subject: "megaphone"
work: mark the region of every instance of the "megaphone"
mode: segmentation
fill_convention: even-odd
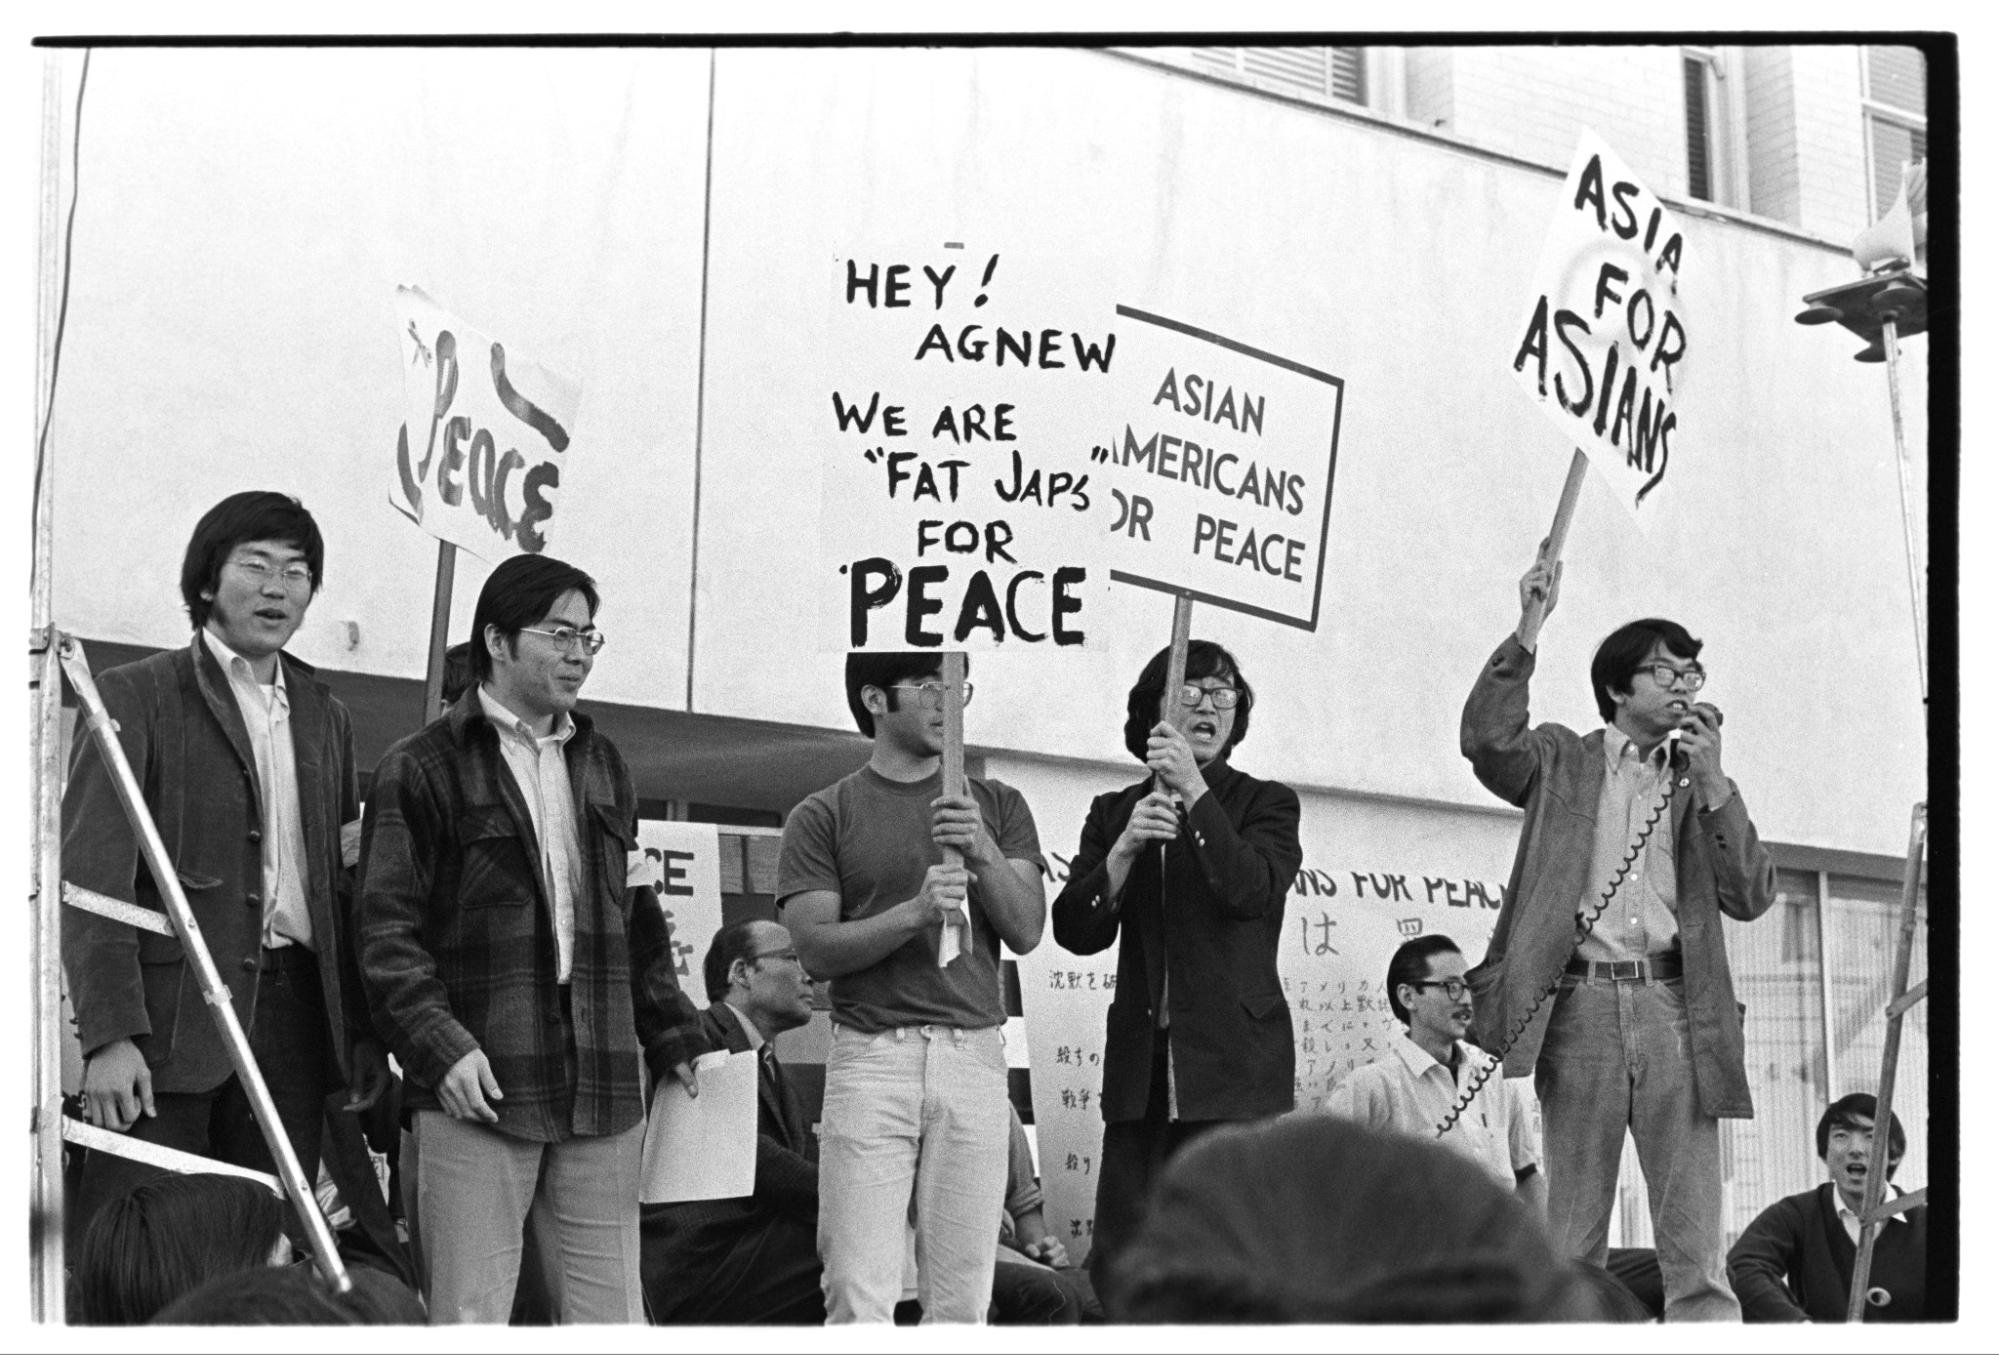
[[[1891,268],[1908,268],[1918,264],[1918,248],[1926,244],[1927,226],[1926,191],[1926,162],[1918,161],[1905,166],[1902,183],[1895,202],[1874,222],[1855,237],[1851,247],[1852,256],[1863,271],[1871,273]]]

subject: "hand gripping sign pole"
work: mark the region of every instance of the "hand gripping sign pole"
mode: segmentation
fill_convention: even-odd
[[[963,732],[963,692],[966,670],[966,654],[960,650],[950,650],[942,655],[943,709],[945,724],[940,783],[940,794],[958,794],[965,792]],[[938,939],[938,966],[947,967],[963,951],[966,941],[967,915],[962,912],[941,926]],[[954,867],[963,866],[963,854],[955,847],[944,847],[944,864]]]
[[[1575,448],[1550,531],[1541,548],[1540,558],[1549,568],[1551,576],[1559,564],[1580,491],[1589,463],[1586,453],[1580,448]],[[1545,619],[1550,595],[1543,591],[1532,598],[1517,635],[1522,645],[1531,648]]]
[[[339,1293],[352,1288],[327,1224],[276,1111],[235,1011],[229,990],[220,977],[132,771],[113,723],[95,686],[82,646],[71,636],[60,637],[61,668],[79,697],[88,731],[108,766],[120,804],[135,830],[146,866],[159,887],[168,923],[179,938],[257,1122],[278,1169],[278,1178],[304,1225],[321,1275]],[[131,907],[111,900],[109,909],[67,887],[65,902],[137,921],[124,913]],[[118,1151],[110,1142],[93,1139],[93,1147]],[[147,921],[156,930],[159,921],[148,917]]]

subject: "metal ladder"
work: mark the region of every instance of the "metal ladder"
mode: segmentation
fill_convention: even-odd
[[[1875,1106],[1874,1127],[1864,1191],[1860,1230],[1849,1292],[1846,1321],[1860,1322],[1867,1306],[1872,1258],[1879,1232],[1895,1215],[1927,1204],[1927,1190],[1921,1189],[1884,1201],[1891,1144],[1892,1105],[1898,1068],[1903,1019],[1908,1010],[1927,997],[1927,978],[1910,988],[1908,981],[1918,916],[1923,862],[1927,839],[1927,803],[1918,803],[1912,811],[1909,848],[1905,865],[1897,941],[1892,972],[1892,998],[1886,1009],[1887,1025]]]
[[[226,987],[215,966],[94,681],[80,642],[46,624],[31,632],[30,652],[37,709],[34,770],[36,786],[33,960],[39,989],[35,1006],[35,1096],[31,1124],[35,1145],[31,1211],[34,1312],[39,1321],[62,1322],[65,1298],[61,1144],[63,1140],[179,1172],[214,1172],[250,1177],[284,1193],[302,1221],[321,1277],[338,1293],[352,1288],[324,1215],[280,1121]],[[276,1177],[143,1142],[63,1116],[60,1107],[60,906],[78,907],[144,930],[179,938],[279,1173]],[[47,888],[60,874],[60,801],[59,732],[62,676],[67,676],[78,697],[87,730],[105,760],[151,876],[160,885],[164,914],[62,882],[58,891]]]

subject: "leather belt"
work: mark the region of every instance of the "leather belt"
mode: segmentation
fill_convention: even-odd
[[[1593,961],[1572,957],[1565,967],[1565,974],[1593,982],[1618,983],[1665,981],[1683,977],[1683,957],[1677,952],[1667,952],[1644,960]]]

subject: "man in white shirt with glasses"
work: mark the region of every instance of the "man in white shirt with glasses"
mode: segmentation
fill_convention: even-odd
[[[1391,1041],[1389,1053],[1350,1074],[1328,1096],[1323,1109],[1341,1118],[1443,1144],[1478,1164],[1498,1185],[1515,1192],[1539,1213],[1545,1208],[1545,1180],[1539,1170],[1539,1148],[1527,1088],[1504,1078],[1491,1056],[1464,1041],[1473,1016],[1464,957],[1451,937],[1430,933],[1403,943],[1390,959],[1385,985],[1391,1011],[1405,1026],[1405,1038]]]

